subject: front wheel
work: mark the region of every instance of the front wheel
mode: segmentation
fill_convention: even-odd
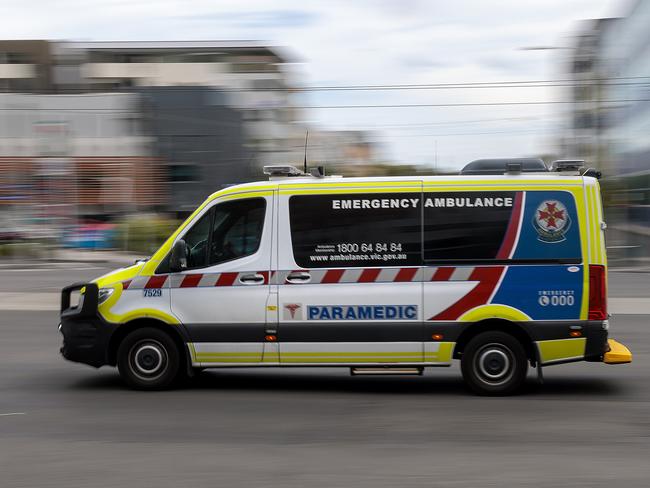
[[[464,381],[472,391],[480,395],[486,395],[495,396],[515,393],[523,384],[526,378],[528,366],[528,362],[524,348],[520,342],[513,336],[500,331],[488,331],[480,334],[470,340],[463,352],[461,359],[461,368]]]
[[[180,354],[177,346],[170,336],[163,331],[153,328],[138,329],[126,336],[118,348],[117,359],[117,364],[119,372],[124,381],[132,388],[144,390],[159,390],[169,388],[179,375],[180,367]]]

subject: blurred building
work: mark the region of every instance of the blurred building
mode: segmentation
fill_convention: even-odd
[[[157,210],[183,215],[197,206],[207,195],[222,186],[262,178],[261,166],[272,164],[297,164],[302,163],[306,128],[300,121],[305,119],[293,102],[297,86],[292,70],[293,59],[283,50],[253,41],[88,42],[27,40],[23,41],[0,41],[0,202],[14,209],[30,206],[32,214],[45,219],[110,218],[124,214]],[[317,130],[310,133],[308,155],[309,164],[360,166],[374,163],[377,156],[371,134],[360,131],[335,131]]]
[[[166,201],[164,165],[151,154],[151,139],[140,130],[139,99],[138,94],[80,94],[68,95],[0,94],[0,202],[3,212],[16,214],[32,222],[42,221],[54,226],[68,224],[84,217],[100,217],[160,208]]]
[[[611,176],[606,183],[613,214],[617,217],[614,228],[625,251],[623,256],[647,262],[650,257],[650,31],[650,1],[636,1],[626,17],[620,20],[606,37],[604,56],[607,66],[607,77],[616,81],[608,86],[607,97],[612,100],[618,100],[609,118],[605,136],[608,143]]]
[[[168,180],[165,211],[179,215],[190,214],[203,199],[223,186],[246,182],[261,177],[256,159],[256,153],[245,150],[241,112],[226,106],[224,92],[204,87],[155,87],[137,89],[141,102],[143,132],[157,142],[151,146],[152,154],[163,163]]]
[[[43,217],[104,217],[137,212],[157,210],[173,213],[186,213],[192,210],[208,195],[221,186],[249,181],[260,173],[253,166],[254,154],[244,150],[241,113],[225,105],[223,92],[205,87],[162,87],[135,89],[128,93],[61,94],[53,95],[25,94],[0,94],[0,202],[14,206],[28,203],[34,212]]]
[[[625,17],[592,21],[580,34],[575,52],[574,73],[575,84],[573,100],[575,109],[574,130],[577,151],[575,155],[586,154],[592,156],[604,173],[602,184],[608,209],[610,257],[615,256],[626,260],[635,259],[647,260],[650,255],[650,32],[650,1],[637,0],[632,2]]]
[[[609,144],[613,176],[626,179],[632,191],[636,185],[639,192],[630,199],[638,204],[650,205],[650,137],[648,137],[650,126],[650,28],[650,2],[637,1],[627,16],[619,20],[604,39],[603,60],[607,76],[611,81],[606,90],[607,98],[620,101],[612,108],[606,133]],[[650,223],[650,211],[642,221]]]
[[[310,127],[307,148],[308,164],[312,166],[323,165],[331,165],[337,167],[344,165],[351,168],[356,166],[362,172],[361,166],[369,165],[377,162],[378,155],[376,149],[375,134],[370,131],[348,130],[317,130]],[[306,132],[297,143],[299,149],[304,149]]]
[[[224,185],[242,182],[261,176],[261,165],[294,161],[303,154],[294,144],[305,131],[295,125],[297,114],[291,103],[292,81],[287,54],[260,43],[248,41],[137,42],[69,42],[26,40],[22,41],[0,41],[0,133],[0,202],[14,207],[25,202],[44,217],[93,216],[101,218],[123,213],[159,210],[184,213],[195,207],[206,195]]]
[[[283,164],[293,156],[293,142],[303,130],[296,128],[295,123],[300,117],[290,100],[295,83],[290,67],[294,61],[285,51],[254,41],[231,41],[93,42],[35,41],[0,41],[0,91],[50,93],[116,92],[138,87],[153,87],[172,86],[193,87],[200,86],[217,88],[227,93],[224,101],[225,105],[243,112],[245,143],[248,149],[260,153],[258,159],[266,164]]]
[[[51,45],[48,41],[40,40],[6,40],[0,42],[0,92],[47,92],[51,90],[52,84],[52,74],[53,60],[51,50]]]
[[[589,164],[606,171],[606,145],[603,135],[606,126],[607,116],[610,106],[602,101],[607,98],[607,68],[603,52],[606,34],[614,26],[618,19],[613,18],[582,21],[581,28],[575,37],[568,65],[571,82],[570,95],[572,103],[569,121],[570,130],[565,140],[564,152],[567,156],[586,160]]]

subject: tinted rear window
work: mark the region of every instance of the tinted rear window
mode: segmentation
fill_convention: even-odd
[[[580,236],[575,202],[572,194],[565,191],[523,191],[517,192],[434,192],[424,194],[424,239],[423,252],[425,263],[456,261],[466,262],[479,261],[511,261],[515,262],[546,261],[579,262],[581,258]]]
[[[289,203],[292,245],[295,260],[298,265],[305,268],[396,266],[409,266],[421,264],[421,214],[419,193],[388,193],[384,194],[350,194],[291,196]]]
[[[424,258],[428,261],[451,260],[475,260],[496,259],[504,239],[515,203],[516,192],[438,192],[425,194],[424,221]]]

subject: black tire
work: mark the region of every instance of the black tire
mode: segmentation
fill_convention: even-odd
[[[173,340],[167,333],[155,328],[141,328],[130,333],[123,339],[118,349],[117,362],[119,373],[128,386],[141,390],[160,390],[169,388],[179,376],[181,364],[181,356],[177,346]]]
[[[491,396],[509,395],[518,391],[526,379],[528,366],[528,360],[523,346],[516,338],[509,334],[499,331],[488,331],[479,334],[469,341],[462,354],[461,361],[461,368],[464,381],[471,390],[478,395]]]

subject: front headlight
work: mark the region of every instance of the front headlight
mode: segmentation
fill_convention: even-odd
[[[111,296],[115,289],[111,288],[100,288],[98,291],[98,304],[102,304],[103,303]]]

